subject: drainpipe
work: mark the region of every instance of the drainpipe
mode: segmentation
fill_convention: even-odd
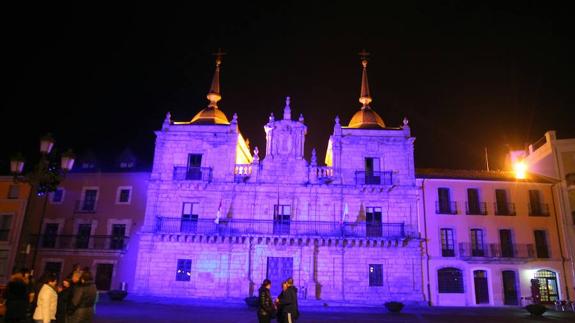
[[[566,262],[566,258],[563,251],[562,242],[564,240],[561,236],[565,237],[560,230],[556,203],[555,202],[553,186],[552,184],[551,191],[553,205],[554,215],[557,232],[559,236],[558,239],[562,265],[563,277],[565,284],[565,295],[567,300],[570,300],[569,285],[568,287],[567,272],[565,262]],[[560,207],[563,211],[562,191],[561,182],[558,186],[559,192],[558,200],[560,204]]]
[[[428,306],[432,306],[431,297],[430,278],[429,261],[430,255],[429,257],[427,226],[427,221],[425,197],[425,183],[427,179],[424,178],[422,182],[422,199],[423,209],[424,231],[424,241],[425,249],[426,265],[427,281],[428,305]]]

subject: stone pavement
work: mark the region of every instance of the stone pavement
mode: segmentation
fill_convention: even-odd
[[[301,317],[298,323],[334,322],[341,323],[352,322],[356,323],[395,322],[462,322],[466,323],[485,322],[491,323],[502,322],[575,322],[575,312],[559,312],[551,311],[546,313],[543,318],[537,319],[531,318],[525,310],[517,307],[496,308],[486,307],[459,308],[447,307],[408,306],[399,314],[389,313],[381,306],[362,307],[351,304],[340,304],[323,306],[323,303],[304,301],[300,306]],[[255,310],[249,308],[240,300],[228,300],[230,301],[141,297],[129,295],[123,302],[112,302],[103,297],[101,302],[97,305],[95,323],[104,323],[161,322],[165,323],[188,322],[200,323],[204,322],[215,323],[257,323]]]

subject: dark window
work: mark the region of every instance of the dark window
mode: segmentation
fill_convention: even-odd
[[[501,189],[497,189],[495,190],[496,196],[496,215],[512,215],[512,211],[508,202],[507,197],[507,193],[505,190]]]
[[[188,154],[187,174],[186,179],[191,180],[201,180],[202,178],[201,165],[202,158],[202,154]]]
[[[55,203],[61,203],[63,200],[64,190],[60,188],[57,188],[52,194],[52,202]]]
[[[438,287],[439,293],[464,293],[463,279],[461,270],[454,268],[443,268],[438,270]]]
[[[502,272],[503,287],[504,295],[504,305],[518,305],[518,293],[516,281],[516,272],[507,270]]]
[[[542,203],[540,191],[538,190],[529,190],[529,215],[534,216],[545,216],[549,215],[549,212],[547,204]]]
[[[382,237],[382,207],[366,207],[366,235],[369,237]]]
[[[376,185],[381,184],[380,169],[380,159],[378,158],[370,157],[366,157],[365,160],[365,184],[371,184]]]
[[[549,254],[546,236],[546,232],[543,230],[535,230],[534,232],[535,242],[536,246],[537,258],[549,258]]]
[[[370,264],[369,267],[369,286],[383,286],[383,265],[381,264]]]
[[[119,250],[124,248],[124,243],[126,232],[126,225],[124,224],[113,224],[112,227],[112,233],[110,245],[110,249]]]
[[[489,292],[488,287],[487,272],[483,270],[475,270],[474,273],[475,296],[476,300],[476,304],[489,304]]]
[[[0,241],[7,241],[9,237],[10,229],[11,229],[12,215],[0,215]]]
[[[98,194],[98,190],[96,189],[86,189],[84,192],[84,197],[82,203],[82,207],[81,211],[93,211],[95,210],[97,194]]]
[[[484,257],[485,255],[484,247],[483,234],[483,230],[481,229],[471,229],[471,236],[472,256],[475,257]]]
[[[273,234],[290,234],[291,209],[291,205],[274,205],[274,213]]]
[[[119,198],[119,203],[128,203],[130,200],[130,196],[131,190],[126,188],[127,189],[120,189]]]
[[[176,280],[177,281],[190,281],[191,279],[191,260],[189,259],[178,259],[177,265]]]
[[[473,188],[469,188],[468,190],[467,188],[467,214],[477,215],[484,214],[483,210],[481,210],[481,208],[478,189]]]
[[[514,257],[514,247],[512,237],[511,230],[507,229],[501,229],[503,230],[499,230],[500,236],[501,252],[501,256],[504,257],[508,257],[510,258]]]
[[[183,202],[182,211],[180,229],[181,232],[196,232],[197,229],[198,217],[197,211],[198,207],[198,203]]]
[[[17,185],[11,185],[9,186],[8,195],[8,199],[15,199],[19,198],[19,186]]]
[[[454,240],[453,229],[447,228],[442,228],[441,231],[441,238],[442,256],[445,257],[453,257],[455,256],[454,247]]]
[[[78,232],[76,236],[76,248],[81,249],[87,249],[89,246],[90,237],[91,233],[91,224],[79,224],[78,228]]]
[[[96,288],[99,290],[109,290],[111,287],[112,278],[113,274],[113,264],[99,263],[96,268],[95,281]]]
[[[42,247],[47,248],[55,248],[56,244],[57,237],[59,224],[57,223],[46,223],[44,229],[44,233],[42,239]]]
[[[437,213],[440,214],[456,214],[455,210],[454,209],[456,208],[452,208],[452,204],[450,200],[450,192],[449,188],[438,188],[438,192]]]

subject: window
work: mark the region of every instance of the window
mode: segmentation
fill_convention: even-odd
[[[131,200],[131,195],[132,187],[128,186],[120,186],[117,191],[116,198],[116,203],[119,204],[130,204]]]
[[[438,287],[439,293],[464,293],[463,279],[461,270],[454,268],[443,268],[438,270]]]
[[[438,200],[436,204],[436,213],[439,214],[457,214],[456,206],[454,202],[452,203],[450,200],[450,192],[449,188],[444,188],[440,187],[439,189],[438,187]]]
[[[51,203],[55,204],[59,204],[63,202],[64,196],[64,189],[60,188],[57,188],[51,195]]]
[[[87,249],[89,246],[91,231],[91,224],[79,224],[78,227],[78,231],[76,237],[76,245],[75,245],[77,249]]]
[[[549,252],[546,237],[546,232],[543,230],[535,230],[534,233],[536,249],[537,254],[537,258],[549,258]]]
[[[382,237],[382,207],[366,207],[366,236],[371,237]]]
[[[182,206],[182,212],[180,226],[180,232],[196,232],[197,228],[198,216],[197,212],[199,204],[198,203],[184,202]]]
[[[112,224],[112,231],[110,243],[110,249],[116,250],[120,250],[124,248],[125,239],[126,231],[126,225],[124,224]]]
[[[0,215],[0,241],[8,241],[11,225],[12,219],[12,215]]]
[[[123,161],[121,162],[120,163],[120,168],[132,168],[134,166],[134,162],[130,161]]]
[[[19,197],[19,186],[15,184],[9,186],[8,195],[8,199],[18,199]]]
[[[454,240],[453,229],[447,228],[442,228],[441,231],[441,238],[442,256],[445,257],[453,257],[455,256],[454,247]]]
[[[365,160],[365,184],[370,184],[377,185],[381,184],[380,169],[380,160],[379,158],[371,157],[366,157]]]
[[[485,215],[487,214],[486,209],[484,203],[481,203],[479,197],[479,190],[474,188],[470,188],[468,189],[467,190],[467,210],[466,214],[471,215]]]
[[[500,235],[501,251],[501,256],[503,257],[507,257],[511,258],[514,257],[514,247],[512,237],[511,230],[507,229],[501,229],[503,230],[499,230]]]
[[[496,196],[496,201],[495,205],[496,215],[515,215],[514,205],[512,203],[508,203],[506,190],[502,189],[497,189],[495,190]]]
[[[383,265],[381,264],[370,264],[369,267],[369,286],[383,286]]]
[[[91,212],[95,211],[98,193],[98,189],[84,189],[83,199],[80,203],[80,207],[79,211],[84,212]]]
[[[274,205],[274,214],[273,233],[282,235],[283,234],[290,234],[291,209],[291,205]]]
[[[191,260],[189,259],[178,259],[177,265],[176,280],[177,281],[190,281],[191,279]]]
[[[484,245],[483,238],[483,230],[481,229],[471,229],[471,238],[472,256],[475,257],[484,257],[485,255]]]
[[[548,216],[549,214],[547,204],[542,203],[539,190],[529,190],[529,215],[532,216]]]
[[[202,154],[189,154],[188,157],[187,171],[186,178],[188,180],[201,180],[202,178],[201,165],[202,158]]]
[[[42,237],[42,247],[45,248],[55,248],[58,232],[59,223],[46,223],[44,229],[44,233]]]

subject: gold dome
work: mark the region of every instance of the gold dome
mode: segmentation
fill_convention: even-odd
[[[348,128],[374,129],[379,129],[386,128],[383,119],[374,111],[368,107],[366,107],[357,112],[356,112],[348,124]]]
[[[207,107],[195,115],[191,122],[193,124],[226,124],[226,125],[230,124],[225,114],[221,110],[216,107]]]

